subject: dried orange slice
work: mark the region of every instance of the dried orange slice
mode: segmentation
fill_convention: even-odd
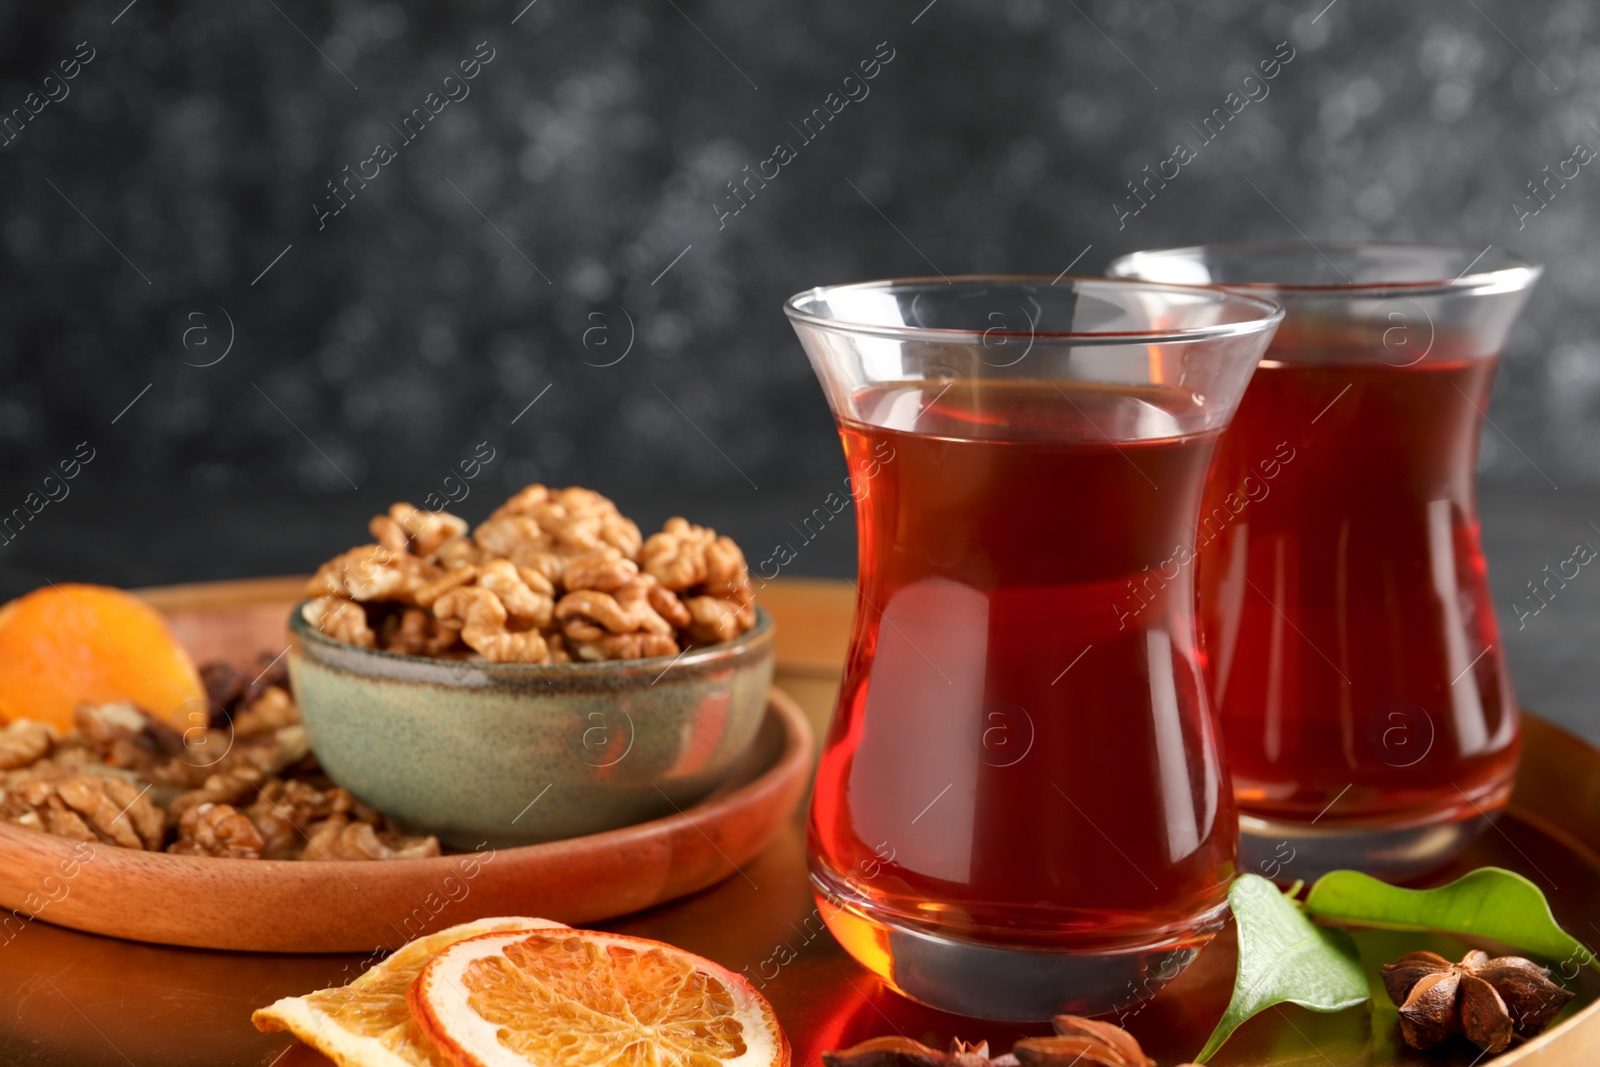
[[[526,931],[559,926],[544,919],[514,917],[485,919],[451,927],[409,943],[347,985],[320,990],[304,996],[283,998],[253,1013],[252,1022],[263,1032],[287,1030],[343,1067],[450,1067],[450,1059],[435,1048],[412,1020],[405,992],[425,966],[441,951],[465,939],[506,931]]]
[[[707,960],[660,942],[588,930],[550,930],[526,934],[493,934],[462,941],[441,953],[425,967],[408,994],[413,1015],[436,1044],[453,1056],[458,1067],[561,1067],[591,1064],[642,1065],[671,1064],[680,1067],[788,1067],[791,1052],[770,1005],[746,979]]]
[[[64,732],[73,726],[72,713],[77,705],[128,701],[182,729],[192,711],[205,708],[205,691],[191,658],[171,633],[160,613],[131,594],[109,587],[65,583],[39,589],[0,607],[0,722],[22,718],[44,721]]]

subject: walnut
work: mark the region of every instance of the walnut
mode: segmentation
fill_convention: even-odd
[[[113,767],[145,771],[184,749],[182,737],[170,726],[145,714],[129,703],[110,703],[101,705],[81,705],[74,710],[74,724],[82,740],[105,763]]]
[[[427,560],[378,544],[357,546],[322,565],[305,588],[307,597],[333,596],[361,602],[385,600],[409,600],[416,589],[439,575],[441,569]]]
[[[391,514],[377,515],[368,523],[368,529],[375,542],[387,549],[397,552],[411,552],[411,541],[409,533]],[[397,504],[391,506],[391,513],[402,507],[415,510],[411,504]]]
[[[237,859],[259,859],[265,846],[263,839],[252,821],[229,804],[205,803],[186,810],[178,824],[178,839],[166,849],[169,853]]]
[[[538,595],[551,598],[553,602],[557,587],[556,582],[560,575],[553,578],[543,570],[535,567],[519,566],[514,569],[518,577],[530,590]]]
[[[458,632],[441,624],[431,612],[420,607],[407,607],[397,615],[388,616],[380,628],[378,639],[379,646],[387,651],[405,654],[437,656],[455,647],[459,638]]]
[[[460,537],[447,542],[439,547],[429,558],[436,565],[448,571],[482,562],[484,558],[484,552],[475,541],[468,537]]]
[[[557,489],[534,483],[517,492],[470,533],[457,517],[397,504],[370,524],[376,543],[354,548],[324,565],[308,586],[305,618],[323,632],[347,643],[410,655],[462,655],[462,645],[487,661],[543,663],[676,654],[680,648],[729,640],[755,625],[754,601],[746,558],[733,540],[676,516],[647,541],[609,498],[581,486]]]
[[[646,573],[675,593],[706,580],[706,545],[717,535],[703,526],[695,526],[679,515],[673,515],[662,528],[661,533],[652,534],[637,554]]]
[[[60,737],[55,743],[50,755],[32,765],[24,771],[14,772],[37,771],[42,772],[50,766],[64,771],[103,768],[106,764],[105,758],[87,739],[81,730],[75,728]],[[4,778],[6,772],[0,772],[0,779]]]
[[[387,515],[376,516],[369,525],[369,530],[380,545],[398,552],[409,552],[418,556],[431,556],[449,542],[465,537],[469,525],[457,516],[441,511],[424,511],[402,502],[391,505]]]
[[[559,516],[571,524],[572,534],[566,535],[558,534],[558,539],[565,549],[594,538],[599,543],[594,547],[611,546],[630,558],[636,556],[642,543],[642,537],[637,525],[622,515],[613,501],[599,493],[579,486],[552,492],[543,507],[535,506],[534,513],[548,529],[550,519],[540,516]]]
[[[696,644],[714,644],[732,639],[755,625],[754,600],[743,553],[730,538],[716,535],[714,530],[689,524],[677,516],[644,544],[641,555],[646,573],[656,578],[667,591],[682,594],[688,620],[665,604],[657,610]]]
[[[439,598],[456,589],[476,583],[478,573],[476,564],[465,564],[450,570],[419,587],[415,592],[413,598],[418,606],[430,609]]]
[[[58,794],[57,785],[72,773],[47,765],[37,764],[27,770],[8,773],[6,784],[0,787],[0,820],[9,821],[31,829],[74,840],[97,843],[101,840],[79,813],[70,809]]]
[[[730,640],[754,626],[754,609],[737,601],[708,596],[696,596],[688,599],[685,604],[692,620],[687,628],[690,639],[697,644],[708,645]]]
[[[653,610],[676,630],[685,630],[691,625],[692,617],[687,607],[677,594],[661,585],[654,579],[647,575],[640,578],[646,582],[646,596],[649,604]]]
[[[482,550],[494,556],[508,559],[520,566],[535,566],[535,559],[553,554],[554,540],[545,533],[534,519],[519,514],[489,518],[473,531],[474,540]]]
[[[491,626],[503,626],[508,616],[505,608],[500,599],[487,589],[474,585],[455,589],[438,598],[433,605],[434,614],[441,624],[456,630],[464,630],[468,625]]]
[[[634,583],[616,590],[614,594],[583,590],[566,594],[555,607],[555,618],[563,622],[575,619],[587,620],[614,634],[642,631],[670,637],[673,627],[650,606],[646,589],[637,578]]]
[[[586,549],[563,548],[554,533],[544,530],[534,518],[524,515],[505,515],[491,518],[478,526],[472,535],[485,556],[507,559],[518,567],[537,571],[552,583],[560,579],[566,556]]]
[[[335,596],[321,596],[306,602],[302,609],[302,616],[306,622],[331,638],[356,647],[373,648],[376,644],[376,638],[368,623],[365,609],[360,605]]]
[[[254,768],[244,767],[207,775],[199,786],[173,798],[167,806],[170,819],[181,824],[181,819],[193,809],[210,804],[241,805],[258,793],[264,779],[263,775]]]
[[[630,557],[637,555],[642,544],[642,534],[636,524],[617,513],[614,508],[610,513],[602,515],[600,535],[602,541],[620,550]]]
[[[603,592],[610,592],[636,578],[639,573],[638,564],[622,555],[615,547],[596,552],[576,556],[566,561],[560,580],[567,591],[592,590]]]
[[[275,779],[264,783],[245,813],[261,834],[265,843],[262,853],[264,858],[299,859],[309,827],[338,813],[375,826],[383,819],[377,812],[355,799],[347,790],[335,786],[323,790],[305,781]]]
[[[307,759],[311,752],[309,741],[304,728],[299,725],[289,725],[268,734],[236,739],[226,759],[233,761],[233,766],[252,768],[267,776],[278,775],[290,767]]]
[[[387,832],[381,834],[368,823],[350,821],[344,814],[336,814],[310,829],[302,858],[307,860],[348,861],[430,858],[441,854],[436,837],[416,837]]]
[[[661,589],[658,582],[651,576],[641,575],[614,590],[611,594],[620,606],[632,613],[639,621],[639,628],[658,635],[673,635],[675,626],[655,610],[656,596]]]
[[[596,492],[578,486],[555,491],[538,484],[524,488],[493,513],[484,527],[510,519],[531,520],[532,528],[538,530],[536,549],[567,555],[598,550],[610,545],[631,557],[638,552],[641,540],[637,526],[622,516],[612,501]],[[526,523],[518,527],[496,525],[496,531],[518,529],[527,532],[530,526]],[[480,536],[479,544],[490,547]]]
[[[537,630],[520,631],[483,629],[470,632],[464,629],[463,638],[468,645],[490,662],[502,663],[521,662],[538,665],[550,660],[548,641],[543,633]]]
[[[566,644],[574,646],[578,643],[587,643],[597,641],[608,633],[605,628],[581,617],[573,617],[563,622],[561,632],[566,639]]]
[[[219,768],[227,770],[226,758],[233,748],[235,738],[232,730],[226,727],[220,728],[192,728],[184,733],[182,753],[163,763],[149,768],[141,772],[157,783],[182,789],[195,788]]]
[[[140,789],[120,778],[91,774],[73,774],[54,784],[56,794],[64,804],[78,814],[103,840],[126,848],[159,850],[164,834],[165,818],[146,796],[149,786]]]
[[[670,609],[674,603],[682,607],[682,603],[671,589],[662,589],[661,584],[648,574],[642,574],[610,591],[612,596],[624,610],[634,614],[642,630],[670,635],[675,628],[656,608],[656,603],[661,603]],[[662,592],[671,599],[662,598]]]
[[[677,655],[680,650],[678,644],[672,637],[641,631],[623,634],[602,633],[593,639],[582,640],[567,636],[565,642],[577,659],[588,661],[643,658]]]
[[[262,691],[261,695],[241,711],[235,713],[232,720],[234,737],[239,738],[274,732],[281,728],[299,724],[298,710],[287,689],[280,686],[271,686]]]
[[[435,614],[444,626],[459,629],[462,639],[467,645],[492,662],[525,662],[537,664],[545,662],[548,656],[548,646],[542,634],[535,629],[513,629],[508,627],[510,616],[504,603],[494,592],[479,585],[458,589],[440,598],[434,605]]]
[[[533,507],[548,500],[551,492],[545,485],[535,483],[527,486],[517,492],[491,514],[490,520],[507,516],[528,514]]]
[[[646,541],[641,551],[642,568],[669,590],[690,595],[706,595],[739,601],[743,605],[753,604],[745,558],[735,542],[711,529],[690,524],[679,516],[667,521],[663,530]]]
[[[539,574],[551,588],[553,593],[557,583],[562,582],[567,558],[550,551],[529,551],[522,554],[515,560],[519,573],[525,576],[530,572]]]
[[[725,536],[720,536],[705,546],[706,576],[697,592],[720,598],[737,600],[744,605],[753,605],[753,594],[750,587],[747,563],[742,552],[733,540]]]
[[[580,660],[591,661],[677,655],[680,649],[674,637],[674,626],[654,609],[651,595],[665,592],[650,575],[639,575],[610,594],[587,590],[570,593],[557,605],[556,616],[561,620],[564,642],[572,656]]]
[[[262,841],[259,858],[292,860],[301,858],[304,835],[303,829],[295,825],[288,816],[274,809],[270,804],[264,805],[258,800],[250,805],[245,814],[257,831]]]
[[[211,800],[234,803],[246,794],[238,791],[251,788],[307,759],[310,754],[309,742],[302,725],[290,725],[271,732],[232,738],[224,731],[191,732],[186,754],[151,772],[151,777],[158,782],[190,789],[216,790],[222,788],[231,790],[185,801],[181,796],[173,801],[173,806]],[[220,783],[242,780],[224,787]]]
[[[654,577],[665,587],[675,592],[685,590],[704,581],[707,575],[706,546],[716,538],[714,530],[689,524],[683,517],[672,517],[665,525],[662,531],[651,536],[641,547],[640,557],[644,572]]]
[[[480,567],[478,575],[478,584],[499,598],[508,616],[525,626],[544,627],[550,624],[554,603],[550,593],[552,586],[536,571],[529,571],[529,576],[545,591],[537,591],[509,560],[497,560]]]
[[[25,767],[49,755],[56,741],[56,732],[47,724],[30,720],[17,720],[0,729],[0,772]]]

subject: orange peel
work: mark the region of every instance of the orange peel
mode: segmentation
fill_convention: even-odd
[[[206,709],[206,693],[196,667],[159,612],[136,596],[111,587],[63,583],[38,589],[0,607],[0,721],[31,719],[45,722],[64,732],[71,729],[77,705],[128,702],[181,729],[197,709]]]
[[[283,998],[253,1013],[252,1020],[259,1031],[287,1031],[343,1067],[450,1067],[452,1061],[437,1049],[411,1017],[406,998],[407,989],[427,964],[440,952],[465,939],[509,931],[520,933],[560,926],[545,919],[504,916],[460,924],[410,942],[347,985],[320,990],[303,996]]]
[[[644,939],[586,930],[544,930],[487,935],[461,941],[437,955],[421,972],[408,993],[413,1018],[457,1067],[515,1067],[601,1063],[670,1063],[690,1067],[788,1067],[791,1051],[770,1005],[746,979],[714,963],[669,945]]]

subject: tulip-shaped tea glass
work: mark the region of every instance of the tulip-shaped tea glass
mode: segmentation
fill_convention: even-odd
[[[997,277],[907,280],[811,289],[785,304],[839,424],[858,514],[859,590],[845,677],[819,766],[808,830],[812,882],[825,923],[856,959],[906,996],[944,1010],[997,1019],[1044,1019],[1057,1012],[1100,1013],[1142,999],[1184,966],[1220,923],[1236,861],[1236,818],[1196,650],[1191,552],[1209,457],[1282,313],[1270,301],[1201,288],[1100,280]]]
[[[1199,524],[1201,633],[1213,706],[1220,713],[1241,821],[1243,867],[1285,881],[1350,866],[1391,878],[1409,877],[1441,864],[1465,847],[1508,800],[1518,759],[1518,716],[1492,609],[1475,505],[1474,477],[1480,429],[1501,347],[1540,270],[1496,251],[1396,245],[1308,246],[1218,246],[1135,253],[1112,264],[1113,275],[1229,287],[1278,300],[1288,312],[1218,448]]]

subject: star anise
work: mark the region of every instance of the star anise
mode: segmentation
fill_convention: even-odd
[[[1429,1049],[1459,1033],[1481,1048],[1495,1054],[1508,1047],[1514,1035],[1526,1037],[1540,1032],[1575,994],[1548,979],[1549,971],[1522,957],[1489,957],[1486,952],[1471,950],[1458,964],[1427,951],[1409,953],[1382,968],[1383,982],[1392,1001],[1399,1006],[1402,1037],[1416,1049]]]
[[[1018,1040],[1010,1053],[990,1058],[986,1041],[971,1045],[954,1039],[948,1052],[941,1052],[904,1036],[881,1037],[868,1040],[843,1051],[826,1052],[821,1056],[826,1067],[1073,1067],[1156,1067],[1155,1062],[1145,1055],[1138,1043],[1127,1031],[1110,1023],[1065,1014],[1054,1018],[1055,1035]]]

